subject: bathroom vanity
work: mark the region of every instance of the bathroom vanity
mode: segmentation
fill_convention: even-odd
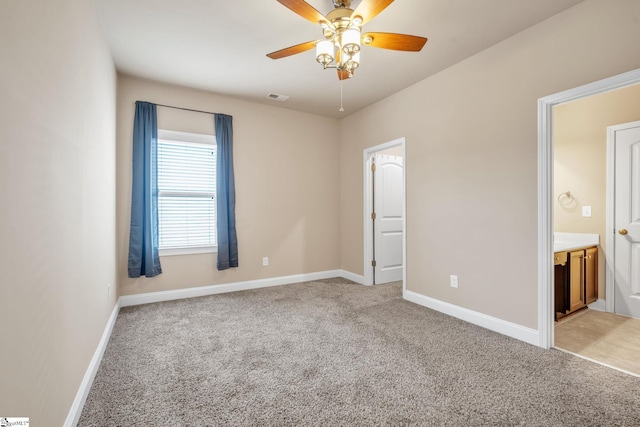
[[[567,315],[577,312],[598,299],[598,253],[599,235],[595,234],[569,233],[554,233],[554,247],[555,319],[557,320]]]

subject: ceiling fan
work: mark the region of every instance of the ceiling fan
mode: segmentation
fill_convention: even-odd
[[[289,47],[267,54],[269,58],[278,59],[307,51],[316,47],[316,60],[325,68],[336,68],[339,80],[347,79],[353,76],[360,63],[360,50],[362,45],[401,51],[420,51],[427,41],[427,38],[417,36],[393,33],[371,32],[362,33],[362,27],[391,4],[395,0],[363,0],[355,10],[351,9],[351,0],[333,0],[334,9],[325,16],[304,0],[276,0],[280,3],[302,17],[320,26],[322,30],[323,39],[310,41]]]

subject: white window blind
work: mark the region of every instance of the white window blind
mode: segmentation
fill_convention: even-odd
[[[217,245],[216,230],[216,153],[215,138],[211,135],[204,135],[158,130],[158,178],[159,196],[158,200],[159,216],[159,242],[161,254],[166,255],[172,254],[215,251]]]

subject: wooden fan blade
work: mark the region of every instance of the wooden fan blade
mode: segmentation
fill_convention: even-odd
[[[369,32],[362,35],[363,44],[379,48],[403,51],[412,51],[416,52],[421,50],[427,41],[428,39],[424,37],[392,33]]]
[[[289,47],[267,54],[268,57],[272,59],[278,59],[300,53],[307,51],[314,48],[317,42],[315,41],[311,41],[303,43],[293,46]]]
[[[340,80],[345,80],[350,78],[349,74],[347,71],[339,70],[338,68],[337,72],[339,81]]]
[[[326,18],[317,10],[305,1],[303,0],[277,0],[277,1],[297,14],[302,17],[316,24],[320,22],[326,22]]]
[[[359,16],[363,18],[362,26],[368,22],[375,17],[395,0],[363,0],[360,4],[354,11],[351,16],[353,20],[354,16]]]

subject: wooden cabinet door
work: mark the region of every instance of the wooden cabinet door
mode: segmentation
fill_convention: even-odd
[[[585,304],[590,304],[594,302],[598,299],[598,249],[594,247],[585,250],[585,257],[584,261],[585,267],[585,273],[584,277],[585,287]]]
[[[556,252],[554,255],[554,288],[555,316],[555,320],[557,320],[565,315],[569,310],[569,287],[568,262],[567,252]]]
[[[577,250],[569,253],[569,264],[570,272],[569,270],[570,281],[569,304],[570,310],[571,312],[579,309],[585,306],[584,275],[585,270],[584,267],[584,250]]]

